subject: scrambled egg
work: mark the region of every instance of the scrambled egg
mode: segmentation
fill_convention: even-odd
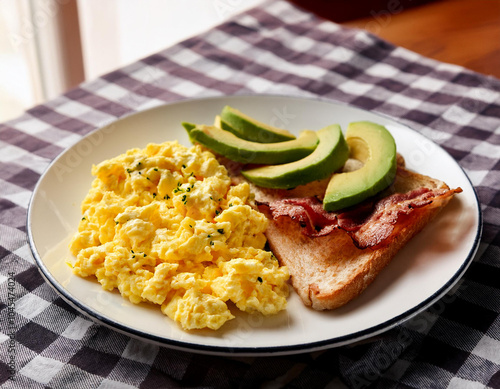
[[[121,155],[92,167],[92,173],[95,177],[91,188],[82,204],[82,217],[79,228],[70,245],[71,252],[77,257],[73,267],[74,274],[84,277],[95,276],[105,290],[118,289],[122,295],[134,303],[149,302],[160,305],[163,313],[180,324],[184,329],[219,328],[228,320],[234,318],[227,302],[243,311],[251,313],[274,314],[286,308],[288,269],[280,266],[272,253],[264,250],[267,218],[250,205],[250,189],[246,183],[233,186],[224,166],[220,165],[213,155],[199,146],[187,148],[174,141],[161,144],[150,144],[144,149],[133,149]]]

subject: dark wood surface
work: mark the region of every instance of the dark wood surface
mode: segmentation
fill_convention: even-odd
[[[475,71],[500,78],[500,0],[374,0],[370,1],[360,0],[356,1],[338,0],[290,0],[293,2],[325,18],[347,26],[365,29],[388,41],[428,57],[449,63],[460,65]]]

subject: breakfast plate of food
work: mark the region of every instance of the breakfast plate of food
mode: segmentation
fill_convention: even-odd
[[[465,172],[446,151],[423,135],[388,117],[331,101],[271,95],[252,95],[203,98],[172,103],[127,116],[85,136],[54,160],[36,185],[29,207],[27,223],[29,241],[37,266],[48,283],[72,306],[95,321],[128,335],[173,348],[219,355],[273,355],[320,350],[361,341],[407,321],[430,306],[456,286],[477,252],[481,231],[481,213],[475,191]]]

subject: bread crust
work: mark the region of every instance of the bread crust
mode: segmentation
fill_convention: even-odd
[[[382,245],[361,249],[356,246],[347,232],[339,228],[325,236],[310,237],[304,234],[300,225],[289,217],[281,217],[274,219],[268,212],[269,226],[266,232],[270,248],[281,264],[288,266],[291,276],[291,283],[305,305],[317,310],[327,310],[339,308],[362,293],[405,245],[429,223],[450,200],[455,192],[451,191],[448,195],[439,197],[426,206],[413,209],[412,212],[399,218],[392,233]],[[407,170],[404,166],[404,162],[400,156],[396,179],[392,185],[383,192],[382,197],[395,193],[404,193],[423,187],[431,189],[449,189],[445,182]],[[310,195],[319,188],[325,187],[322,182],[316,182],[309,188],[305,187],[284,193],[253,187],[256,199],[267,201],[285,196],[292,197],[299,193]]]
[[[389,244],[379,248],[358,249],[345,231],[338,229],[326,236],[312,238],[302,234],[300,225],[289,218],[280,218],[276,220],[271,220],[267,232],[268,241],[271,249],[282,264],[288,266],[291,276],[291,283],[305,305],[317,310],[335,309],[345,304],[361,294],[394,257],[404,245],[427,225],[439,211],[440,207],[433,207],[432,210],[415,210],[412,214],[409,226],[394,233]]]

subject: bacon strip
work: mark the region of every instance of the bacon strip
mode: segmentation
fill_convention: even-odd
[[[297,220],[303,228],[301,232],[310,237],[316,237],[328,235],[336,228],[340,228],[348,233],[357,247],[362,249],[381,245],[393,232],[397,222],[418,208],[432,205],[432,203],[461,192],[462,188],[452,189],[436,189],[420,188],[403,194],[397,193],[383,198],[377,201],[373,200],[365,202],[342,212],[326,212],[323,208],[321,201],[314,197],[300,198],[292,198],[276,200],[269,203],[259,203],[260,206],[266,206],[270,211],[272,218],[276,220],[281,217],[289,217],[293,220]]]
[[[316,197],[307,197],[305,198],[292,198],[273,201],[269,205],[273,218],[277,218],[283,216],[289,216],[293,220],[297,220],[304,229],[303,232],[309,236],[318,236],[327,235],[337,224],[337,220],[335,214],[324,211],[322,204]]]

